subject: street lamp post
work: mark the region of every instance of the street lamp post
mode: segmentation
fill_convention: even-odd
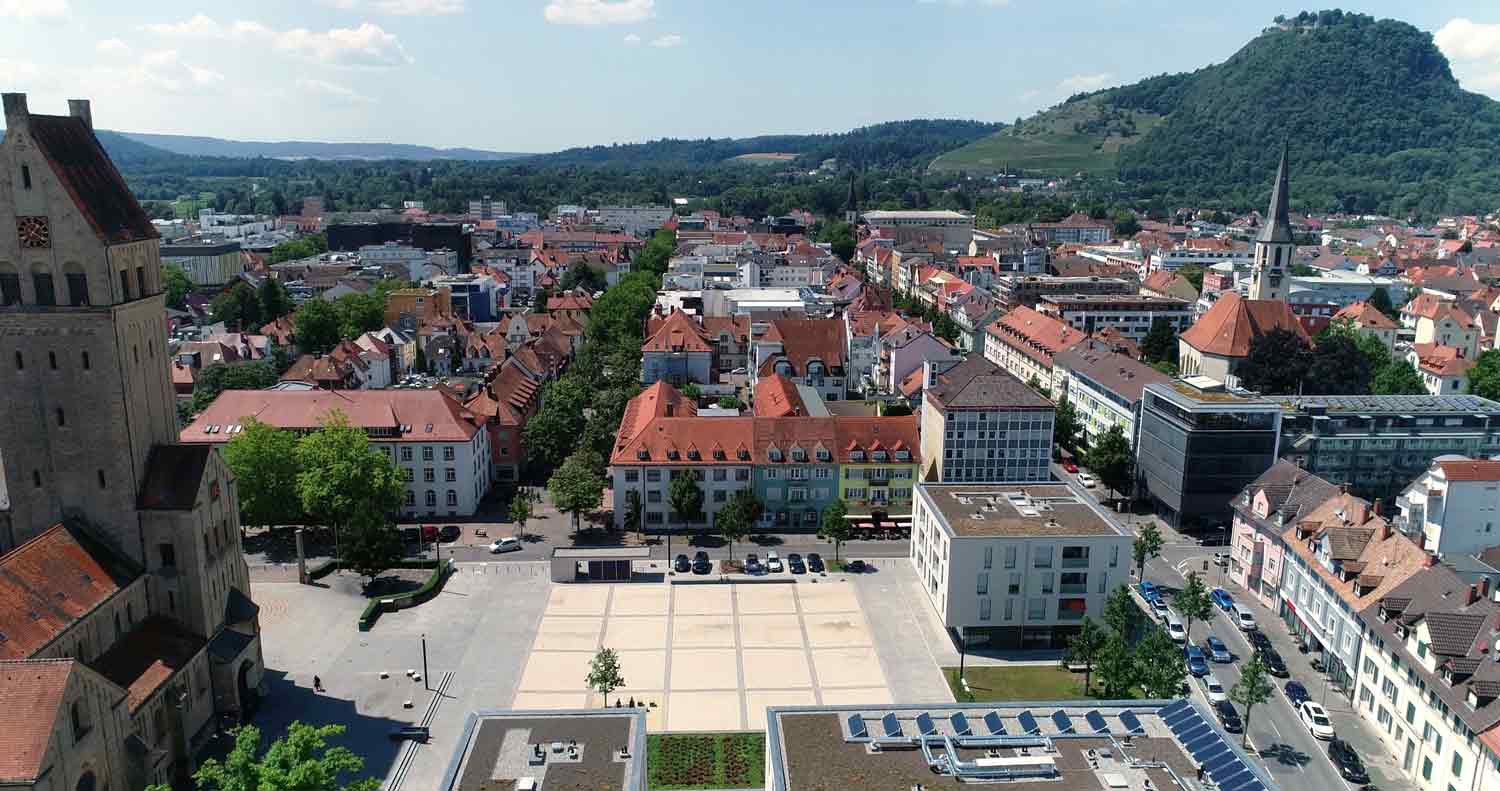
[[[431,690],[428,672],[427,645],[426,646],[425,632],[421,636],[421,641],[423,672],[424,689]]]

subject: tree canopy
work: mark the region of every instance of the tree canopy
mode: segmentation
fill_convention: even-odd
[[[1305,340],[1299,335],[1286,329],[1276,328],[1252,340],[1249,353],[1238,369],[1238,375],[1247,389],[1266,394],[1296,394],[1306,378],[1311,361],[1311,350]]]
[[[298,345],[304,353],[326,353],[339,343],[341,336],[341,319],[334,305],[321,299],[312,299],[303,303],[293,315],[293,323]]]
[[[267,526],[298,523],[301,517],[300,500],[286,495],[296,491],[299,469],[296,458],[297,438],[295,434],[248,417],[242,424],[242,429],[225,445],[223,453],[225,461],[235,475],[242,524]]]
[[[378,778],[347,779],[363,770],[364,760],[348,748],[329,745],[329,740],[343,733],[345,729],[342,725],[313,726],[294,721],[282,737],[271,743],[264,753],[260,753],[261,733],[255,726],[242,726],[233,732],[233,747],[224,759],[208,758],[202,763],[194,776],[199,791],[376,791],[381,784]]]

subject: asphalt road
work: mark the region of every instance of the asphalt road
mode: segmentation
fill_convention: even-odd
[[[499,534],[490,530],[487,538],[469,537],[465,541],[474,543],[440,544],[439,549],[443,558],[451,557],[461,562],[478,561],[530,561],[550,559],[553,548],[559,546],[572,546],[572,542],[550,540],[546,537],[529,535],[523,540],[521,550],[492,556],[483,540],[514,535],[509,530]],[[826,559],[834,558],[834,546],[811,535],[794,534],[790,535],[757,536],[737,544],[733,549],[733,557],[743,559],[747,553],[755,553],[764,559],[768,551],[775,551],[783,557],[792,552],[803,554],[816,551]],[[668,560],[679,554],[692,555],[699,550],[706,551],[713,560],[730,558],[730,549],[718,537],[708,537],[704,541],[688,535],[671,536],[670,551],[664,537],[653,537],[650,547],[652,560]],[[909,540],[871,540],[845,542],[839,552],[839,557],[846,559],[899,558],[909,556]],[[432,550],[429,545],[423,554],[431,558]]]
[[[1315,701],[1323,700],[1325,687],[1322,678],[1311,674],[1305,658],[1298,654],[1281,620],[1253,600],[1237,595],[1236,587],[1224,585],[1237,602],[1246,601],[1253,605],[1258,626],[1285,660],[1292,675],[1291,679],[1268,678],[1275,688],[1269,700],[1252,709],[1249,727],[1249,744],[1258,750],[1263,764],[1283,788],[1340,791],[1356,789],[1339,775],[1327,756],[1327,743],[1314,738],[1303,724],[1281,689],[1289,679],[1301,681]],[[1198,571],[1210,588],[1220,586],[1221,570],[1210,563],[1208,572],[1203,572],[1203,561],[1212,559],[1215,549],[1188,545],[1168,545],[1161,556],[1147,563],[1146,578],[1176,590],[1186,583],[1183,571]],[[1209,623],[1193,623],[1191,640],[1201,646],[1211,632],[1225,642],[1235,659],[1230,663],[1210,663],[1210,670],[1228,691],[1239,681],[1239,668],[1253,653],[1247,638],[1217,607]],[[1330,711],[1339,738],[1350,738],[1349,730],[1365,727],[1354,714],[1343,715]],[[1189,677],[1195,701],[1209,707],[1201,680]],[[1331,701],[1339,696],[1330,690],[1326,695]],[[1234,704],[1243,719],[1245,714],[1242,706]]]

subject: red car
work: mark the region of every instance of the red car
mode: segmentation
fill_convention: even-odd
[[[1078,473],[1079,469],[1077,465],[1070,461],[1062,463],[1063,468],[1070,474],[1074,474]]]

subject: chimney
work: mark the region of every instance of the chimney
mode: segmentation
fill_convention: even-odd
[[[1425,561],[1425,567],[1429,568],[1438,565],[1439,559],[1436,554],[1429,553]]]
[[[1374,500],[1371,510],[1374,516],[1382,516],[1382,508],[1383,504],[1381,499],[1379,498]]]
[[[1470,584],[1468,588],[1466,599],[1466,605],[1471,605],[1475,603],[1479,597],[1478,584]]]
[[[3,101],[3,107],[7,130],[26,130],[29,124],[29,113],[26,93],[5,93],[0,95],[0,101]]]
[[[1488,598],[1490,591],[1490,579],[1487,575],[1481,578],[1479,583],[1478,596],[1480,598]]]
[[[90,101],[86,99],[70,99],[68,102],[70,116],[79,119],[92,131],[93,127],[91,112]]]

